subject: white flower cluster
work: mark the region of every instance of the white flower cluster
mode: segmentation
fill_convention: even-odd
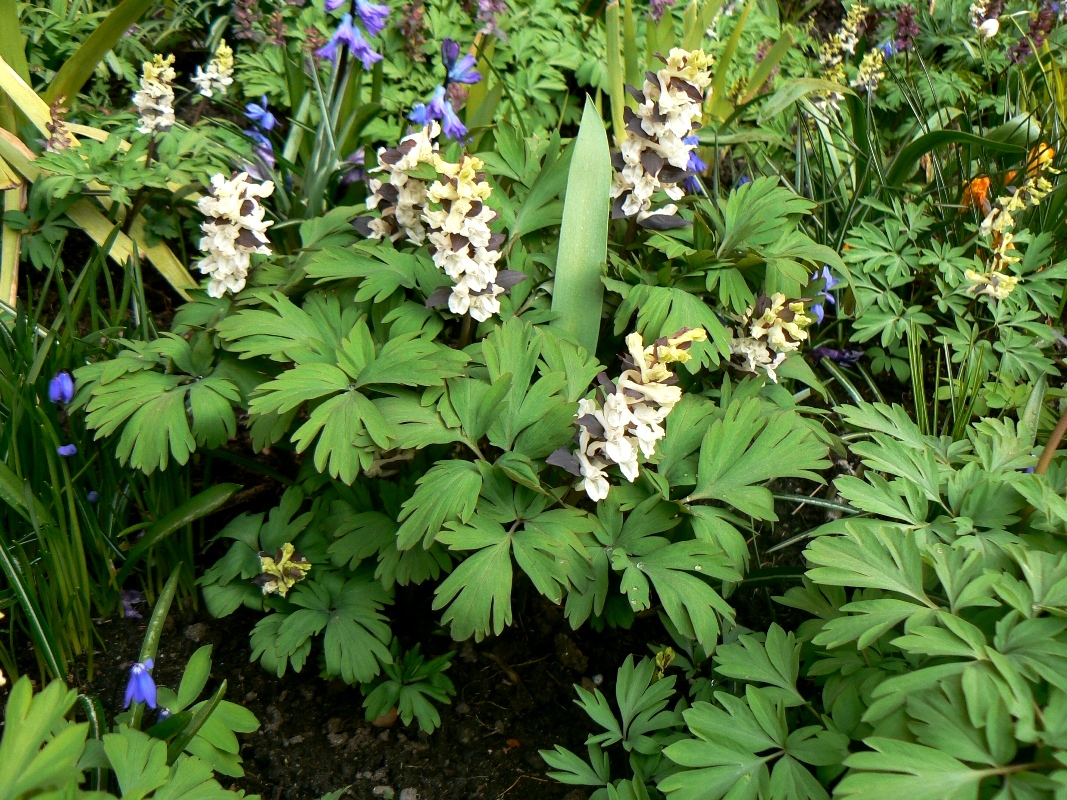
[[[500,295],[525,276],[513,271],[498,271],[496,266],[501,254],[499,249],[505,237],[490,230],[489,226],[499,215],[485,203],[493,192],[483,170],[483,161],[464,154],[456,164],[441,158],[435,138],[440,132],[439,123],[432,122],[423,130],[404,138],[396,149],[379,150],[379,166],[370,172],[386,172],[389,180],[371,179],[368,207],[381,209],[382,217],[365,222],[369,238],[406,238],[416,244],[429,240],[435,265],[455,283],[447,289],[436,292],[426,301],[430,307],[447,304],[451,312],[482,322],[500,311]],[[430,165],[437,176],[431,181],[408,174],[423,165]]]
[[[996,0],[977,0],[969,7],[971,25],[982,38],[993,38],[999,31],[1000,25],[998,17],[1003,3]]]
[[[431,121],[424,129],[404,137],[395,149],[380,148],[378,152],[379,166],[367,172],[371,174],[382,172],[386,179],[369,178],[369,186],[371,193],[367,201],[368,208],[380,210],[382,217],[369,220],[369,238],[379,239],[388,238],[395,241],[403,237],[418,245],[425,241],[426,231],[422,217],[428,189],[428,182],[408,174],[422,164],[433,164],[439,150],[436,140],[441,130],[439,122]]]
[[[739,320],[740,324],[732,333],[730,347],[732,356],[738,357],[734,364],[746,372],[757,373],[762,370],[773,382],[777,382],[776,372],[790,352],[797,350],[808,335],[805,329],[811,324],[812,318],[806,315],[803,300],[787,299],[783,293],[776,293],[771,296],[761,296],[753,307]]]
[[[229,86],[233,84],[234,61],[232,49],[222,40],[213,57],[207,64],[206,69],[198,66],[195,74],[191,79],[201,95],[208,98],[213,97],[216,92],[221,96],[225,95]]]
[[[639,454],[647,459],[654,455],[657,443],[665,434],[663,423],[682,395],[675,376],[666,365],[689,361],[691,342],[707,340],[705,329],[683,329],[671,337],[662,337],[646,348],[640,333],[633,333],[626,337],[628,352],[623,361],[623,371],[614,384],[603,372],[598,378],[602,402],[589,398],[580,401],[577,417],[579,448],[574,454],[564,447],[551,455],[548,462],[560,466],[583,478],[578,488],[583,489],[591,500],[600,501],[608,495],[610,488],[607,470],[616,465],[628,481],[633,482],[639,475]]]
[[[636,112],[628,108],[624,112],[627,136],[613,156],[613,164],[616,170],[611,190],[613,218],[636,217],[637,221],[650,227],[675,227],[677,208],[673,203],[653,211],[652,200],[656,193],[662,191],[673,201],[685,196],[681,183],[689,177],[690,157],[697,144],[690,137],[699,125],[703,111],[704,93],[711,82],[710,57],[700,50],[689,51],[676,48],[671,50],[663,68],[654,73],[649,71],[641,91],[627,87],[638,103]]]
[[[139,90],[133,95],[133,102],[137,109],[140,119],[138,130],[142,133],[152,133],[156,131],[165,131],[174,125],[175,119],[173,107],[174,96],[173,83],[176,77],[173,67],[174,55],[163,56],[156,54],[151,62],[143,62],[143,70]]]
[[[850,8],[839,29],[822,44],[818,55],[822,72],[820,77],[831,82],[842,84],[846,83],[845,59],[849,56],[853,56],[859,40],[859,31],[869,9],[860,2]],[[828,105],[835,108],[843,97],[842,93],[830,91],[815,98],[816,105]],[[881,66],[880,62],[876,65],[869,63],[868,67]],[[864,67],[861,63],[861,74]]]
[[[433,262],[455,282],[447,299],[449,310],[456,314],[468,314],[479,323],[500,312],[499,296],[508,288],[498,282],[497,263],[501,255],[499,248],[505,237],[490,230],[489,225],[499,214],[485,204],[492,190],[482,171],[483,161],[464,154],[456,165],[437,157],[434,163],[440,175],[427,192],[428,207],[422,216],[430,231],[429,240],[434,249]]]
[[[275,185],[269,181],[260,184],[248,182],[248,173],[243,172],[228,180],[221,174],[213,176],[211,193],[198,201],[198,208],[208,219],[200,226],[204,235],[200,242],[200,249],[207,255],[197,264],[200,272],[211,276],[208,287],[208,295],[221,298],[227,291],[235,293],[244,289],[252,253],[268,255],[272,252],[265,231],[273,222],[264,219],[265,210],[258,199],[271,196]]]

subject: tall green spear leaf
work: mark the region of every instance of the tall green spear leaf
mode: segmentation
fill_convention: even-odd
[[[569,171],[560,238],[555,272],[552,309],[558,316],[551,326],[558,332],[574,340],[591,354],[595,354],[600,328],[604,289],[601,279],[601,266],[607,259],[607,237],[610,203],[611,162],[605,127],[591,100],[587,97]]]

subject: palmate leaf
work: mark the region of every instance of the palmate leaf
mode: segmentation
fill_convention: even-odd
[[[483,481],[481,474],[473,463],[465,461],[439,461],[418,480],[415,493],[403,504],[398,520],[401,524],[396,536],[398,548],[402,550],[410,549],[421,542],[424,549],[430,547],[446,523],[458,522],[467,524],[476,508]]]
[[[30,679],[24,675],[13,686],[5,710],[3,735],[0,739],[0,800],[10,800],[42,794],[48,790],[77,787],[82,776],[77,766],[89,729],[88,724],[68,724],[64,719],[76,700],[76,691],[67,689],[61,681],[55,680],[35,696]]]
[[[694,737],[676,742],[665,748],[664,753],[669,759],[686,768],[659,782],[658,787],[674,800],[717,800],[724,797],[751,800],[826,800],[829,796],[820,782],[804,765],[822,766],[839,763],[846,753],[848,737],[828,731],[820,726],[810,726],[790,732],[786,724],[785,707],[770,691],[749,685],[743,698],[720,692],[715,694],[717,705],[699,701],[682,714]]]
[[[655,682],[655,662],[645,657],[635,665],[632,654],[626,658],[618,673],[616,688],[617,716],[603,693],[598,689],[590,692],[580,687],[575,687],[579,698],[576,702],[605,732],[589,736],[586,744],[596,744],[605,747],[621,742],[626,750],[647,754],[657,753],[661,745],[652,734],[678,725],[681,720],[677,713],[665,710],[674,692],[675,676],[669,676]]]
[[[437,540],[449,546],[450,551],[473,551],[436,590],[433,608],[437,610],[444,608],[443,621],[451,626],[451,636],[458,641],[474,636],[479,642],[491,633],[498,635],[512,622],[511,596],[514,577],[512,557],[529,577],[537,590],[554,602],[560,602],[567,587],[586,576],[586,566],[578,534],[592,532],[596,523],[586,513],[573,509],[554,509],[534,514],[520,524],[513,515],[509,529],[486,513],[474,514],[469,524],[449,523],[437,536]]]
[[[990,770],[973,769],[953,756],[919,744],[881,737],[869,737],[864,743],[874,751],[852,754],[844,763],[851,771],[837,786],[836,795],[844,800],[883,800],[890,797],[906,797],[910,800],[977,800],[981,781],[996,773]]]
[[[776,623],[772,623],[765,637],[758,634],[746,634],[739,637],[738,643],[720,645],[715,652],[716,671],[728,677],[741,680],[768,684],[767,695],[787,706],[803,705],[805,699],[796,688],[800,667],[800,655],[802,644],[797,642],[793,633],[787,633]]]
[[[724,501],[746,514],[761,519],[776,520],[771,492],[761,484],[776,478],[793,477],[822,481],[814,471],[829,466],[826,456],[827,449],[800,421],[794,411],[774,412],[768,416],[763,414],[761,401],[756,397],[730,403],[722,419],[714,421],[704,436],[699,457],[696,489],[684,502],[713,499]]]

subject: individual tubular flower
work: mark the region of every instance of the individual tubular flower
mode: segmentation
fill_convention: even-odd
[[[435,166],[440,176],[427,191],[427,207],[422,214],[429,231],[428,238],[432,248],[434,264],[454,281],[447,298],[448,309],[455,314],[468,314],[479,323],[500,312],[499,296],[512,284],[500,281],[496,265],[501,255],[499,248],[505,237],[490,230],[489,225],[499,215],[485,203],[493,192],[483,171],[484,162],[472,156],[464,155],[455,165],[436,156]],[[432,306],[444,301],[444,297],[431,297],[426,304]]]
[[[961,204],[967,208],[973,208],[981,210],[984,214],[988,214],[991,209],[989,198],[989,193],[991,181],[990,177],[977,177],[968,182],[965,188]]]
[[[1004,5],[1003,0],[975,0],[970,7],[969,11],[971,24],[980,37],[986,39],[994,37],[999,31],[999,17]]]
[[[294,547],[291,543],[286,543],[272,555],[264,551],[259,552],[261,568],[263,572],[252,581],[261,586],[263,594],[277,594],[284,598],[292,587],[305,578],[312,566]]]
[[[213,57],[207,64],[206,69],[198,66],[195,74],[191,80],[203,97],[211,98],[217,93],[221,96],[225,95],[228,87],[233,83],[234,62],[232,50],[223,39]]]
[[[662,191],[670,200],[680,200],[684,195],[683,183],[692,175],[691,157],[696,145],[692,136],[703,113],[704,92],[711,82],[709,57],[702,50],[688,51],[675,47],[663,61],[665,66],[656,72],[648,72],[641,91],[626,87],[638,103],[637,110],[625,109],[627,137],[612,157],[615,174],[611,190],[613,201],[612,218],[632,218],[645,227],[662,229],[686,225],[684,221],[676,217],[677,208],[673,203],[653,210],[653,196]]]
[[[265,210],[259,200],[272,194],[275,185],[269,181],[260,184],[249,182],[248,172],[243,172],[228,180],[221,174],[213,176],[211,193],[199,200],[198,208],[208,219],[200,226],[204,235],[200,242],[200,249],[207,255],[197,264],[200,271],[211,276],[208,287],[208,294],[213,297],[221,297],[228,291],[236,293],[244,289],[252,253],[268,255],[272,252],[265,231],[273,222],[265,220]]]
[[[377,35],[386,27],[390,11],[389,6],[372,3],[365,0],[356,0],[356,11],[368,35],[373,36]]]
[[[78,451],[76,445],[71,443],[57,447],[56,453],[65,459],[76,455]]]
[[[266,95],[262,95],[260,103],[247,103],[245,109],[245,116],[264,132],[269,132],[277,125],[277,119],[269,109],[269,104]]]
[[[549,457],[548,463],[561,467],[582,478],[578,486],[593,501],[603,500],[611,490],[607,470],[616,466],[630,483],[639,476],[639,457],[647,459],[654,455],[657,443],[665,434],[664,421],[683,395],[668,364],[688,362],[692,343],[707,340],[703,328],[683,329],[672,336],[659,338],[646,348],[639,332],[626,337],[627,352],[623,358],[623,371],[614,383],[604,372],[599,375],[596,396],[580,400],[576,420],[578,428],[578,449],[573,453],[567,448],[560,448]]]
[[[157,705],[157,687],[150,673],[154,666],[153,658],[148,658],[143,662],[138,662],[132,665],[125,695],[124,708],[129,708],[132,703],[144,703],[150,708],[155,709]]]
[[[177,75],[173,69],[174,55],[164,57],[156,53],[152,61],[144,62],[139,91],[134,94],[133,101],[140,117],[138,129],[141,133],[149,133],[167,131],[176,122],[173,107],[174,96],[173,83]]]
[[[997,300],[1002,300],[1008,297],[1020,282],[1018,277],[995,270],[985,273],[978,273],[973,270],[966,270],[965,275],[970,284],[967,288],[968,293],[977,296],[985,295]]]
[[[71,375],[68,371],[64,370],[57,373],[49,383],[49,400],[53,403],[59,405],[64,405],[68,404],[72,401],[74,394],[74,383]]]
[[[811,311],[816,323],[821,324],[825,316],[824,303],[828,303],[831,305],[836,305],[836,300],[834,296],[831,292],[840,283],[840,279],[834,278],[828,265],[824,265],[820,273],[817,273],[815,277],[823,281],[823,288],[816,295],[816,301],[811,306]]]
[[[738,327],[733,331],[730,346],[735,365],[744,371],[753,373],[764,372],[772,381],[777,382],[776,371],[785,360],[789,353],[795,351],[808,336],[806,329],[812,322],[812,318],[806,315],[803,300],[786,298],[783,293],[776,293],[771,296],[761,296],[753,307],[739,321]]]
[[[422,244],[425,239],[426,231],[422,218],[428,187],[427,182],[407,174],[421,164],[433,164],[439,148],[436,139],[441,129],[437,122],[431,121],[424,129],[404,137],[395,149],[381,148],[378,152],[379,166],[368,171],[369,175],[382,174],[383,178],[371,177],[369,181],[370,195],[367,201],[368,208],[380,210],[381,217],[367,221],[365,234],[372,239],[390,238],[394,241],[404,237],[416,244]]]

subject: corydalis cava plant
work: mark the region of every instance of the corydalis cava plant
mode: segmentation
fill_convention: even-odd
[[[612,218],[634,218],[642,226],[659,229],[676,227],[687,224],[677,216],[677,206],[669,204],[653,210],[653,197],[661,191],[671,200],[681,200],[685,192],[682,184],[694,174],[695,165],[691,156],[697,145],[691,135],[699,126],[703,111],[704,93],[711,82],[709,57],[701,50],[690,51],[677,48],[671,50],[660,71],[648,73],[641,92],[630,86],[626,88],[638,102],[637,110],[625,109],[626,138],[612,157],[616,172],[611,190],[613,201]]]
[[[224,97],[229,86],[233,84],[234,60],[232,50],[223,39],[219,45],[213,57],[205,67],[198,66],[195,74],[191,80],[201,95],[211,99],[216,94]]]
[[[204,235],[200,242],[200,248],[206,255],[198,264],[200,272],[211,276],[208,287],[208,295],[221,298],[227,291],[235,293],[244,289],[252,254],[270,255],[272,251],[265,230],[274,223],[264,219],[265,210],[258,199],[272,195],[275,186],[269,181],[259,184],[251,182],[246,171],[229,180],[220,174],[213,176],[211,193],[198,201],[198,208],[208,219],[200,226]]]
[[[806,329],[812,322],[812,318],[806,315],[804,301],[800,299],[787,299],[783,293],[776,293],[770,296],[763,296],[738,320],[739,324],[732,333],[730,345],[732,363],[744,371],[756,374],[763,372],[770,380],[777,382],[776,370],[780,367],[790,353],[798,349],[808,337]]]
[[[578,429],[578,449],[572,453],[569,448],[561,448],[549,457],[548,463],[560,466],[583,479],[577,488],[583,489],[591,500],[600,501],[607,497],[610,487],[607,470],[616,465],[631,484],[639,475],[639,455],[647,459],[654,455],[657,443],[666,434],[662,424],[683,395],[676,376],[667,365],[691,360],[689,350],[693,341],[705,341],[707,337],[703,328],[681,330],[672,336],[659,338],[646,348],[640,333],[632,333],[626,338],[627,352],[623,357],[623,370],[616,381],[611,381],[604,372],[599,375],[596,397],[581,399],[576,417]]]
[[[434,293],[426,302],[430,307],[447,304],[452,313],[470,316],[481,323],[500,311],[499,296],[525,276],[517,272],[496,270],[504,235],[492,232],[489,226],[499,215],[486,204],[492,193],[479,159],[464,154],[456,164],[443,159],[435,140],[442,128],[433,120],[426,128],[404,138],[396,149],[380,149],[378,167],[370,171],[388,176],[388,181],[375,177],[370,180],[371,195],[367,206],[381,210],[381,218],[360,221],[360,226],[370,238],[408,239],[418,246],[429,239],[435,265],[453,281],[452,286]],[[431,182],[410,174],[421,165],[430,165],[438,176]]]
[[[163,56],[156,53],[152,61],[144,62],[139,90],[133,95],[133,101],[140,118],[137,130],[145,134],[166,131],[175,124],[173,104],[174,100],[173,82],[177,76],[173,67],[174,55]]]

